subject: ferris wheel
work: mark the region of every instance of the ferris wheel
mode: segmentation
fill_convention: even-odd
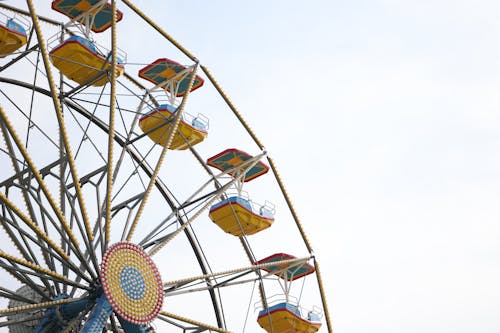
[[[24,333],[31,332],[249,332],[266,331],[271,333],[332,331],[318,263],[272,158],[206,66],[130,1],[82,0],[55,0],[51,2],[27,0],[25,7],[18,1],[0,3],[0,327],[0,332]],[[120,36],[130,33],[131,29],[141,30],[140,38],[134,40],[135,54],[122,47]],[[153,40],[162,47],[149,49]]]

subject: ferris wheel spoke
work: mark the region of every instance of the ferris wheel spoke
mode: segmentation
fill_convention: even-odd
[[[93,249],[92,241],[85,237],[85,229],[84,224],[79,217],[77,213],[76,203],[77,199],[75,195],[70,193],[69,189],[74,185],[70,184],[63,189],[63,190],[68,200],[67,201],[70,206],[71,210],[70,219],[71,217],[71,222],[75,222],[82,237],[85,247],[85,253],[90,253],[92,261],[89,263],[86,256],[81,252],[80,248],[74,248],[71,243],[67,241],[66,244],[69,248],[73,248],[76,253],[80,259],[82,266],[86,268],[87,270],[92,271],[90,264],[93,263],[95,272],[99,270],[97,261],[95,257],[95,253]],[[66,238],[64,235],[60,235],[64,238]]]
[[[223,186],[219,179],[224,176],[237,169],[246,168],[246,171],[241,172],[242,176],[256,164],[265,154],[261,154],[246,161],[240,165],[226,170],[217,175],[210,172],[212,178],[206,182],[186,200],[176,208],[176,211],[181,211],[202,201],[206,202],[208,198],[218,197],[222,194],[231,186],[236,182],[241,180],[241,176],[234,179],[230,183]],[[161,233],[160,229],[167,230],[164,226],[166,222],[173,217],[177,213],[173,212],[140,242],[140,244],[144,244],[150,241]],[[212,183],[214,181],[216,189],[206,194],[200,195],[205,188]],[[208,207],[205,207],[201,209],[202,211]],[[186,216],[189,214],[183,214]],[[163,240],[166,237],[162,237]],[[207,205],[210,205],[212,202]]]
[[[184,96],[181,103],[176,112],[175,120],[173,126],[172,124],[172,129],[167,138],[166,143],[163,148],[152,176],[150,177],[150,181],[148,187],[142,200],[130,229],[127,237],[127,241],[130,241],[136,228],[150,193],[155,183],[166,153],[172,142],[176,131],[180,123],[183,111],[188,98],[196,76],[196,72],[198,67],[198,63],[196,63],[192,71],[185,95]]]
[[[20,229],[16,224],[16,228],[19,233],[17,237],[8,225],[2,221],[2,225],[5,230],[16,247],[26,261],[33,262],[37,265],[39,265],[37,258],[28,242],[27,238],[31,240],[33,244],[38,244],[42,252],[47,256],[51,256],[53,253],[44,247],[41,242],[36,242],[39,241],[30,235],[29,235],[22,229]],[[50,289],[47,279],[42,278],[42,282],[47,289]],[[57,283],[53,286],[56,288],[56,291],[60,291],[59,286]],[[50,269],[55,272],[56,271],[53,265],[50,265]],[[24,246],[19,242],[17,238],[19,238],[24,242]],[[8,219],[3,218],[4,221],[8,222]]]
[[[79,269],[75,269],[76,265],[71,261],[67,253],[61,248],[43,231],[15,206],[15,204],[10,201],[10,199],[0,192],[0,201],[23,222],[27,226],[35,233],[38,238],[43,240],[51,250],[55,251],[60,257],[63,262],[68,265],[68,267],[72,268],[75,273],[79,274],[86,280],[90,282],[93,280],[87,277],[81,273]],[[19,227],[20,226],[16,223],[9,224],[17,229],[21,234],[25,234],[25,231]],[[1,219],[3,224],[6,222],[10,222],[4,217]]]
[[[21,269],[13,268],[9,265],[5,264],[3,260],[0,260],[0,267],[6,272],[16,279],[22,284],[28,286],[35,292],[40,295],[44,299],[48,300],[52,299],[48,296],[54,296],[49,294],[51,292],[46,290],[42,289],[42,287],[37,284],[26,274]],[[1,309],[0,314],[1,316]]]
[[[65,298],[44,302],[39,302],[35,304],[28,304],[20,306],[12,307],[4,309],[0,309],[0,317],[6,316],[15,313],[15,314],[40,309],[47,309],[56,306],[60,305],[73,303],[88,299],[88,297],[84,297],[74,298]]]
[[[205,183],[179,206],[155,228],[138,244],[140,244],[146,247],[159,243],[166,239],[170,234],[166,236],[160,236],[160,234],[168,228],[172,224],[166,225],[167,220],[168,221],[178,214],[177,212],[195,204],[208,198],[218,197],[226,191],[224,190],[219,190],[224,186],[220,183],[219,179],[235,169],[236,168],[231,168],[217,175],[215,175],[210,171],[212,178]],[[264,154],[261,154],[249,160],[245,161],[242,165],[238,166],[239,168],[250,165],[249,170],[253,165],[252,163],[261,159]],[[216,189],[211,192],[200,196],[200,193],[213,182],[215,181]],[[229,188],[233,183],[226,185],[225,189]]]
[[[42,252],[46,252],[51,255],[62,265],[77,275],[77,277],[81,278],[85,278],[86,281],[90,283],[92,280],[86,277],[80,270],[76,269],[75,270],[75,265],[73,263],[63,259],[58,256],[58,254],[53,252],[53,249],[46,247],[45,246],[40,244],[39,247]],[[26,236],[31,239],[31,241],[35,244],[36,244],[36,240],[30,235],[23,235],[23,232],[20,231],[20,235]],[[49,268],[50,271],[56,273],[56,270],[52,268]],[[58,292],[59,292],[59,288],[57,283],[55,286]],[[67,277],[67,272],[63,276]],[[28,262],[30,260],[24,259]],[[48,288],[48,284],[46,287]]]
[[[132,162],[134,165],[134,170],[129,172],[130,173],[127,179],[123,183],[116,193],[115,192],[112,200],[114,200],[120,193],[134,175],[138,176],[143,184],[142,176],[137,172],[139,167],[138,163],[140,163],[144,163],[148,155],[147,153],[139,162],[137,162],[132,158]],[[96,226],[99,222],[106,212],[105,205],[105,198],[102,203],[103,204],[99,203],[99,208],[100,210],[98,216],[94,225],[93,234],[96,238]],[[88,123],[83,130],[83,126],[79,124],[80,127],[84,133],[84,138],[91,123],[96,119],[95,116],[96,107],[89,118]],[[116,167],[114,171],[113,182],[116,177],[120,164],[124,154],[128,149],[124,146],[122,153]],[[90,140],[93,147],[99,154],[104,162],[106,161],[93,142]],[[75,102],[73,98],[71,99],[74,104],[70,105],[70,110],[74,109]],[[104,247],[104,240],[99,236],[97,236],[100,240],[95,241],[98,242],[102,242]],[[81,178],[81,184],[85,183],[86,176]],[[122,113],[122,109],[117,105],[120,116]],[[106,131],[111,134],[111,129],[107,128]],[[71,113],[76,121],[79,122],[73,114],[73,110]],[[79,149],[84,140],[81,140],[78,150]],[[99,94],[99,101],[102,95],[103,94]],[[69,98],[64,101],[69,103]],[[105,163],[109,166],[111,163]],[[97,230],[101,230],[100,226]],[[113,211],[114,207],[110,210]],[[115,103],[118,103],[117,99]]]
[[[107,76],[107,71],[100,71],[98,74],[93,77],[89,78],[88,80],[81,84],[79,84],[75,86],[74,87],[70,86],[71,90],[67,91],[64,95],[66,96],[64,97],[72,96],[80,93],[90,86],[104,77]],[[68,62],[72,62],[76,65],[81,65],[80,63],[72,61],[66,58],[63,59]]]
[[[24,202],[28,210],[30,219],[34,222],[34,224],[38,225],[32,204],[26,188],[23,185],[22,187],[23,181],[21,174],[21,170],[18,164],[18,160],[15,153],[10,137],[6,133],[6,129],[4,124],[0,123],[1,130],[4,141],[6,143],[11,161],[13,167],[16,175],[18,175],[18,179],[19,187],[21,190]],[[55,271],[52,258],[50,258],[50,254],[46,252],[42,252],[43,257],[46,264],[50,268]],[[32,258],[37,265],[38,263],[36,257],[31,252],[31,260]],[[38,240],[40,242],[43,240],[39,237]],[[27,258],[23,252],[25,259]],[[23,241],[26,243],[23,237]],[[28,140],[26,140],[27,145]],[[55,286],[58,288],[58,285]],[[31,118],[29,121],[31,122]]]
[[[18,55],[18,56],[11,60],[1,67],[0,68],[0,72],[1,72],[13,65],[27,56],[31,53],[37,50],[39,46],[40,45],[36,44],[35,45],[24,51]],[[1,3],[0,5],[1,7]]]
[[[72,177],[74,182],[82,217],[86,227],[87,237],[92,240],[92,235],[88,218],[86,207],[81,188],[80,187],[79,180],[68,137],[60,103],[52,72],[48,54],[40,27],[39,22],[32,0],[27,0],[27,2],[35,31],[38,39],[43,60],[53,102],[59,126],[59,129],[64,147],[68,160]],[[69,230],[70,238],[75,238],[72,236],[71,230]],[[76,239],[72,239],[77,247]]]
[[[32,124],[33,107],[34,105],[35,89],[32,89],[31,92],[30,103],[28,119],[28,123],[26,137],[25,143],[27,149],[29,147],[28,146]],[[38,71],[40,59],[40,53],[37,53],[37,55],[34,74],[33,81],[33,88],[34,86],[35,88],[38,75]]]
[[[134,128],[135,128],[137,124],[141,114],[140,110],[141,110],[145,100],[148,93],[147,93],[141,98],[140,96],[136,95],[140,100],[140,103],[135,113],[134,119],[133,119],[129,130],[127,132],[125,121],[123,120],[123,116],[120,111],[120,115],[122,118],[123,126],[127,134],[126,138],[125,143],[122,148],[114,170],[113,176],[113,180],[115,180],[117,176],[121,166],[126,153],[128,145],[131,143],[131,138],[134,132]],[[135,166],[137,171],[138,166]],[[131,173],[134,174],[135,172]]]
[[[197,327],[196,332],[212,331],[222,333],[232,333],[230,331],[223,329],[204,323],[175,314],[165,311],[161,311],[158,317],[159,319],[171,324],[184,328],[185,331],[190,330],[194,330],[194,328],[190,327],[189,328],[179,324],[175,324],[169,320],[167,318],[182,322]]]
[[[14,291],[7,288],[3,287],[0,286],[0,297],[2,297],[10,300],[14,300],[25,303],[32,304],[36,303],[36,300],[26,297],[22,295],[17,291]]]
[[[182,224],[187,223],[183,220],[188,220],[189,213],[191,213],[200,207],[206,204],[207,201],[214,197],[219,197],[225,190],[220,190],[223,185],[218,184],[219,187],[211,192],[198,197],[195,196],[212,181],[209,181],[198,191],[187,200],[181,204],[158,224],[152,231],[139,242],[139,245],[143,246],[145,249],[161,243],[171,236],[175,231],[163,235],[168,229],[174,227],[174,225],[180,222]],[[202,207],[199,213],[201,213],[207,207]],[[190,210],[186,212],[186,208],[190,208]],[[183,214],[179,213],[184,210]],[[229,186],[225,188],[226,190]]]
[[[40,188],[56,215],[71,243],[74,249],[75,253],[83,263],[85,261],[79,247],[79,243],[77,240],[61,210],[53,198],[38,169],[34,165],[30,157],[28,152],[24,147],[16,133],[2,108],[0,106],[0,121],[2,121],[23,157],[27,164],[27,166],[36,180]],[[14,210],[20,212],[19,209],[12,204],[10,208],[14,207]],[[90,274],[95,278],[95,273],[91,270],[89,270]],[[53,248],[56,244],[52,241],[51,241]],[[74,187],[76,188],[80,188],[79,184]],[[30,225],[36,225],[30,221]],[[43,204],[39,206],[43,209]],[[61,248],[56,246],[57,250]]]
[[[1,322],[0,323],[0,327],[9,327],[25,323],[27,322],[38,321],[44,318],[44,315],[40,315],[38,316],[31,316],[19,319],[13,319]]]
[[[83,285],[77,284],[66,277],[58,273],[46,268],[40,266],[40,265],[32,263],[28,261],[9,254],[3,251],[0,251],[0,257],[12,263],[23,266],[30,269],[34,272],[33,274],[39,277],[47,279],[55,279],[60,282],[68,283],[69,284],[76,285],[79,287],[87,288]]]
[[[194,220],[200,216],[203,211],[204,211],[214,203],[218,196],[223,193],[232,186],[237,179],[233,179],[233,180],[217,190],[215,195],[209,200],[192,216],[186,221],[182,223],[180,227],[176,230],[167,236],[166,238],[159,242],[153,242],[158,244],[155,244],[153,248],[148,252],[151,257],[157,253],[172,240],[187,228],[189,227]]]
[[[7,208],[18,216],[30,229],[36,233],[36,235],[42,239],[62,257],[69,261],[69,258],[63,250],[44,232],[23,213],[21,211],[13,202],[11,202],[9,198],[0,192],[0,200]]]
[[[111,67],[110,108],[109,117],[108,148],[107,170],[105,210],[106,213],[105,218],[105,249],[107,248],[110,241],[111,233],[111,204],[113,184],[113,150],[115,131],[115,121],[116,99],[116,82],[117,72],[116,74],[117,67],[116,24],[117,16],[116,1],[111,1],[112,8],[111,13],[112,18],[111,23],[111,41],[112,45],[111,54]]]
[[[224,333],[231,333],[231,331],[208,324],[202,322],[197,320],[192,319],[169,312],[165,311],[161,311],[158,319],[183,329],[184,332],[190,331],[197,332],[204,332],[206,331]],[[191,326],[184,326],[188,324]]]
[[[99,102],[103,95],[104,91],[104,86],[99,95],[98,102],[94,104],[93,112],[89,115],[87,124],[83,126],[74,114],[75,105],[80,109],[84,107],[79,104],[72,98],[65,98],[64,101],[65,105],[69,106],[70,113],[75,121],[83,132],[83,136],[79,144],[75,158],[80,150],[84,141],[88,140],[94,149],[101,158],[104,163],[104,167],[98,169],[96,172],[80,178],[80,184],[85,184],[90,177],[98,173],[103,172],[107,169],[106,165],[110,165],[92,140],[88,138],[87,132],[93,122],[97,119],[95,115]],[[101,238],[100,234],[105,232],[96,233],[97,231],[101,231],[100,220],[106,211],[105,206],[105,199],[102,204],[97,202],[99,211],[92,233],[93,241],[89,242],[94,245],[87,246],[87,255],[90,254],[94,259],[95,255],[95,244],[102,243],[102,252],[104,252],[104,238]],[[93,259],[95,268],[97,269],[97,263]],[[68,187],[74,187],[73,183]],[[82,231],[82,235],[85,239],[85,235]],[[110,133],[109,128],[106,132]]]
[[[146,163],[146,158],[150,155],[154,148],[152,146],[144,156],[141,156],[141,160],[138,162],[132,160],[132,162],[134,166],[133,170],[129,171],[129,175],[126,180],[123,181],[123,183],[120,188],[116,191],[115,196],[115,198],[119,195],[126,186],[130,180],[135,176],[133,175],[138,175],[143,186],[144,190],[145,193],[147,189],[147,188],[142,178],[138,172],[140,165]],[[116,168],[115,171],[117,170]]]
[[[153,173],[153,169],[149,165],[144,156],[141,157],[141,154],[130,146],[124,141],[120,137],[120,139],[116,138],[117,142],[123,147],[125,147],[126,151],[130,154],[132,158],[131,161],[137,166],[131,174],[137,173],[138,165],[146,172],[148,177],[151,177]],[[104,122],[97,118],[95,118],[84,108],[76,103],[71,99],[65,99],[64,101],[69,107],[78,111],[82,115],[87,118],[92,120],[98,127],[107,132],[109,132],[108,126]],[[48,92],[40,90],[45,94],[48,94]],[[165,187],[162,191],[167,189]],[[115,171],[116,174],[116,168]],[[142,177],[141,180],[142,183]]]
[[[4,153],[5,155],[9,156],[10,159],[11,156],[10,152],[9,152],[6,150],[2,148],[0,148],[0,152]],[[16,158],[16,160],[18,163],[22,163],[22,161]],[[3,181],[1,185],[0,183],[0,187],[6,183],[4,182]]]
[[[28,276],[36,277],[43,281],[44,280],[51,280],[55,282],[58,282],[83,289],[91,290],[91,288],[85,285],[79,284],[59,274],[51,272],[51,271],[42,267],[35,265],[16,257],[0,252],[0,258],[4,258],[4,260],[0,261],[0,267],[7,271],[12,272],[16,272],[22,275],[26,280],[30,280],[33,282]],[[27,267],[22,269],[20,266]]]
[[[257,281],[270,276],[281,273],[292,268],[295,269],[302,266],[314,258],[308,255],[308,257],[288,259],[266,263],[258,264],[237,268],[219,272],[190,277],[171,281],[163,282],[164,288],[165,296],[171,296],[179,294],[190,293],[194,291],[203,291],[212,288],[220,288],[240,284],[244,284]],[[275,269],[263,275],[258,275],[252,278],[243,280],[241,278],[251,273],[257,273],[264,269],[273,267],[280,267],[280,269]],[[217,277],[222,281],[215,281]],[[197,287],[200,285],[206,285],[202,287]]]
[[[31,248],[28,244],[27,236],[30,237],[24,230],[20,228],[17,222],[13,222],[16,220],[14,215],[12,211],[7,211],[5,205],[2,209],[2,215],[0,218],[0,223],[7,234],[10,240],[16,248],[26,260],[31,260],[38,264],[36,256]],[[18,232],[16,236],[10,225],[11,223]],[[40,238],[37,238],[38,244],[42,243]],[[34,238],[31,238],[32,242],[36,242]],[[10,221],[7,217],[8,213],[10,217]]]
[[[88,134],[87,134],[98,107],[97,103],[92,112],[91,117],[88,121],[85,127],[80,122],[75,115],[73,111],[73,108],[68,108],[74,120],[79,127],[83,133],[76,151],[74,158],[77,159],[79,153],[81,148],[82,148],[83,144],[88,138]],[[95,144],[92,140],[89,140],[92,146],[104,163],[106,163],[106,160]],[[73,101],[73,103],[79,105],[79,104]]]
[[[56,214],[60,222],[63,226],[66,232],[69,236],[75,246],[78,247],[78,242],[75,237],[66,220],[60,209],[53,198],[47,186],[43,180],[41,175],[31,159],[28,152],[17,135],[13,127],[7,117],[3,109],[0,106],[0,117],[8,131],[22,155],[28,166],[31,172],[35,178],[52,208]]]
[[[6,94],[3,90],[0,90],[0,92],[11,104],[14,108],[28,120],[30,119],[26,112],[19,108],[19,106],[15,103],[11,97]],[[57,148],[58,146],[54,140],[47,135],[36,123],[32,122],[31,126],[37,129],[39,133],[43,135],[45,139],[47,139],[53,146]],[[7,80],[4,78],[0,78],[0,81],[6,81],[12,83],[12,82],[16,82],[16,80]],[[31,89],[37,88],[30,84],[25,85],[25,86]]]
[[[202,212],[212,205],[219,196],[224,193],[232,186],[241,180],[245,175],[247,171],[251,169],[254,165],[258,163],[263,154],[262,154],[244,163],[246,169],[237,176],[227,183],[215,191],[211,199],[206,202],[203,206],[186,221],[182,223],[180,227],[165,238],[161,241],[156,243],[153,248],[149,251],[149,255],[152,256],[158,252],[168,243],[172,240],[183,231],[190,226],[195,219],[200,216]],[[188,201],[192,200],[196,195],[198,193],[209,183],[205,183],[200,190],[196,191],[194,195],[189,198]],[[228,173],[232,169],[229,169],[216,176],[216,178],[220,177]]]

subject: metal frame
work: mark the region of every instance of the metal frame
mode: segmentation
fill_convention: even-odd
[[[116,92],[117,85],[116,74],[116,1],[112,0],[113,16],[111,49],[112,61],[110,76],[110,114],[107,124],[72,98],[74,94],[83,90],[86,86],[77,86],[65,93],[58,89],[50,68],[47,51],[39,25],[40,20],[58,25],[64,32],[68,25],[38,16],[31,0],[27,0],[30,13],[0,3],[0,7],[25,15],[30,15],[33,23],[30,39],[35,30],[39,43],[32,46],[0,68],[0,72],[16,63],[34,51],[42,56],[50,90],[37,86],[37,78],[31,83],[0,77],[0,82],[16,85],[47,96],[52,98],[60,130],[59,143],[55,146],[61,148],[58,160],[39,170],[33,164],[28,153],[4,112],[0,111],[1,130],[8,149],[2,152],[10,157],[15,174],[2,181],[0,187],[20,192],[28,208],[28,215],[24,215],[17,207],[9,203],[8,196],[2,194],[0,201],[2,208],[0,223],[11,237],[21,239],[12,241],[20,251],[23,259],[0,253],[0,266],[47,299],[72,285],[71,297],[75,295],[77,289],[93,289],[79,282],[85,280],[92,285],[97,279],[98,263],[93,246],[100,244],[102,253],[110,243],[111,219],[123,208],[129,209],[130,227],[124,237],[130,241],[151,191],[155,187],[173,211],[169,219],[179,224],[174,231],[163,235],[169,228],[144,238],[141,244],[148,245],[149,255],[154,255],[173,238],[182,232],[186,235],[203,274],[198,280],[210,294],[218,328],[168,313],[161,313],[160,320],[182,321],[198,328],[183,327],[185,331],[203,331],[208,329],[220,332],[227,332],[221,300],[217,290],[221,287],[243,282],[239,279],[248,274],[254,274],[253,278],[244,281],[258,281],[262,305],[267,306],[263,281],[268,275],[262,275],[259,269],[249,268],[239,274],[213,274],[190,224],[222,193],[237,182],[238,177],[222,185],[218,176],[214,175],[191,146],[190,151],[205,169],[218,190],[196,197],[198,192],[181,205],[157,176],[182,114],[190,89],[183,98],[174,121],[174,127],[155,167],[151,167],[131,143],[136,120],[132,124],[126,138],[115,134]],[[63,114],[63,107],[86,118],[88,122],[108,135],[108,165],[81,177],[76,173],[75,158],[71,151]],[[125,153],[150,180],[144,192],[112,206],[113,185]],[[328,331],[332,330],[318,262],[275,165],[271,157],[266,156],[300,234],[310,255],[307,260],[313,258]],[[104,230],[97,219],[92,228],[87,212],[82,187],[91,184],[96,188],[96,196],[100,197],[99,184],[105,177],[106,183],[105,195],[98,215],[105,218]],[[199,62],[195,57],[128,0],[121,1],[195,63],[186,74],[192,76],[188,89],[192,86]],[[205,66],[199,65],[220,95],[263,153],[258,159],[266,155],[265,148]],[[47,176],[60,180],[59,202],[53,199],[45,184]],[[69,253],[79,260],[61,269],[65,277],[73,271],[74,280],[64,281],[57,274],[58,262],[69,260]],[[123,76],[144,92],[143,97],[136,96],[144,102],[147,96],[155,106],[157,101],[151,95],[152,89],[146,89],[125,72]],[[42,269],[30,243],[37,243],[42,252],[45,265],[53,272],[49,274]],[[41,308],[71,302],[79,298],[71,298],[63,301],[51,301],[31,306],[26,309]],[[61,246],[57,246],[53,240],[44,236],[51,227],[61,235]],[[246,238],[241,236],[240,241],[251,263],[256,260]],[[189,217],[183,210],[200,202],[203,206]],[[114,144],[122,147],[118,162],[114,163],[113,150]],[[14,300],[14,292],[1,288],[0,295]],[[82,237],[83,245],[77,240],[72,231],[75,226]],[[44,290],[32,280],[31,275],[39,278],[45,286]],[[24,231],[22,225],[30,225],[31,232]],[[112,318],[112,331],[119,331]],[[93,176],[101,178],[94,186]],[[64,80],[61,76],[58,83],[61,88]],[[8,311],[0,310],[0,317],[13,309]],[[31,122],[31,115],[27,115],[28,121]],[[67,176],[73,181],[68,184]],[[44,208],[48,201],[50,208]],[[9,323],[0,323],[3,327]]]

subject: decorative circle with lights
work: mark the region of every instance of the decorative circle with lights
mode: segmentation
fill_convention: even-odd
[[[111,246],[106,252],[103,258],[101,270],[101,280],[104,292],[112,308],[116,314],[128,321],[135,324],[147,324],[156,318],[161,309],[163,301],[163,291],[161,279],[156,266],[146,252],[138,245],[127,242],[120,242]]]

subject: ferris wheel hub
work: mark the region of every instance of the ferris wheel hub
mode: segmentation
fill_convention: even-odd
[[[163,301],[163,288],[160,275],[156,266],[147,253],[138,245],[127,242],[120,242],[111,246],[105,253],[102,261],[101,276],[102,286],[106,297],[115,313],[124,319],[135,324],[147,324],[157,317],[161,309]]]

